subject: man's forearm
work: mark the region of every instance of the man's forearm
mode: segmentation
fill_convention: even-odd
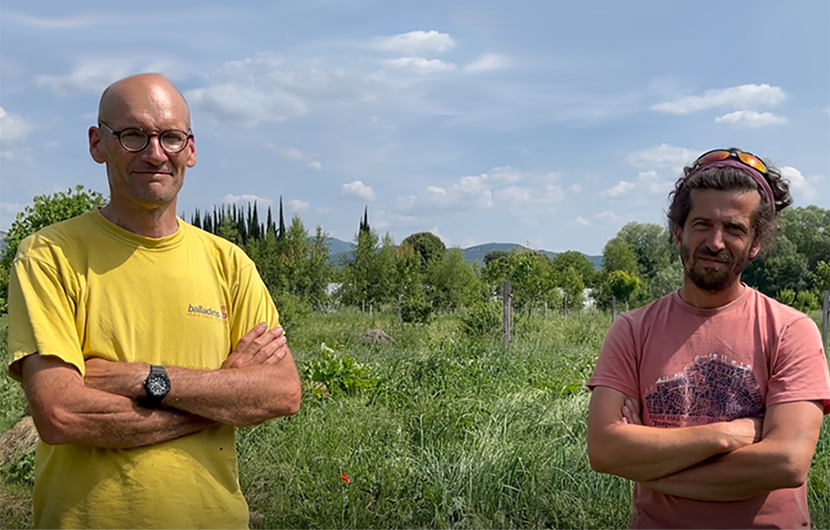
[[[91,389],[83,389],[70,400],[48,411],[33,408],[33,418],[44,441],[52,445],[67,444],[86,445],[114,449],[126,449],[150,445],[174,439],[200,431],[217,423],[193,415],[173,410],[156,410],[144,408],[131,399]]]
[[[288,355],[277,365],[262,365],[212,371],[196,371],[172,367],[168,369],[171,381],[171,390],[164,402],[166,406],[208,418],[218,422],[239,427],[256,425],[277,417],[291,416],[299,410],[301,389],[298,374],[292,358]]]
[[[595,446],[592,465],[596,471],[615,475],[638,482],[651,481],[667,476],[700,463],[712,457],[732,450],[741,446],[739,441],[730,435],[725,423],[668,429],[619,423],[608,428],[601,437],[591,443]]]
[[[786,453],[786,448],[775,441],[763,441],[714,458],[690,468],[651,482],[640,482],[645,487],[669,495],[705,501],[734,501],[748,499],[777,489],[799,487],[801,481],[793,471]]]
[[[273,418],[293,415],[299,409],[301,389],[298,374],[290,353],[286,350],[285,356],[275,365],[253,365],[209,371],[193,370],[170,366],[166,368],[171,381],[171,390],[163,402],[163,406],[194,414],[217,422],[239,427],[256,425]],[[138,400],[145,396],[142,383],[149,372],[149,365],[138,363],[117,363],[100,360],[94,360],[87,363],[87,384],[100,390]]]

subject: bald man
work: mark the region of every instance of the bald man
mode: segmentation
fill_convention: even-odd
[[[176,215],[176,203],[187,169],[196,166],[196,150],[186,101],[175,87],[160,75],[146,74],[123,79],[108,87],[101,97],[98,124],[89,129],[89,150],[94,162],[105,165],[111,197],[105,207],[41,230],[21,243],[9,277],[9,374],[22,383],[41,440],[36,451],[34,499],[35,526],[43,528],[247,528],[248,507],[239,487],[234,427],[252,426],[299,411],[301,392],[297,371],[279,324],[278,313],[252,261],[237,246],[182,222]]]

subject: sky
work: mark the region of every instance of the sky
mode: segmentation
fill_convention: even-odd
[[[790,180],[794,206],[830,206],[830,1],[732,1],[727,9],[718,1],[448,1],[394,2],[347,0],[146,3],[89,1],[82,2],[5,0],[0,11],[0,229],[6,229],[33,197],[80,185],[108,194],[105,170],[89,157],[86,130],[95,123],[100,92],[113,81],[140,72],[162,72],[181,90],[190,104],[198,161],[187,174],[177,209],[189,221],[195,209],[256,200],[262,213],[283,198],[287,221],[296,214],[312,233],[318,224],[332,237],[353,241],[366,206],[371,227],[399,242],[414,232],[432,231],[449,246],[467,247],[490,242],[513,243],[556,252],[575,250],[595,256],[627,221],[665,225],[667,197],[683,167],[708,149],[735,146],[769,159]]]

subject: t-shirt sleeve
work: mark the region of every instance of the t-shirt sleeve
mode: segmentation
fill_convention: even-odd
[[[20,360],[32,354],[55,356],[78,369],[82,376],[85,372],[84,360],[75,319],[75,303],[70,293],[71,288],[67,284],[68,280],[51,264],[34,257],[23,256],[14,261],[10,272],[8,294],[9,333],[8,338],[9,362],[9,375],[19,382],[22,378]]]
[[[798,319],[784,329],[779,340],[777,353],[772,366],[768,385],[766,407],[782,403],[800,401],[819,401],[823,403],[824,414],[830,414],[830,375],[828,375],[828,362],[822,344],[818,328],[813,320],[806,316]]]
[[[235,348],[240,339],[259,323],[266,322],[269,330],[280,326],[279,314],[271,297],[253,262],[246,260],[240,269],[236,293],[233,302],[231,332],[231,348]]]
[[[637,353],[633,325],[628,316],[623,316],[613,323],[606,336],[594,373],[587,383],[588,388],[593,391],[596,386],[605,386],[634,398],[638,398],[639,392]]]

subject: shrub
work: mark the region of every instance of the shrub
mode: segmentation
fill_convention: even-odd
[[[357,362],[355,358],[345,354],[340,354],[322,343],[319,358],[304,362],[301,366],[301,371],[310,389],[320,397],[327,397],[327,394],[335,395],[339,393],[351,394],[361,390],[376,388],[380,380],[373,375],[368,368]],[[326,388],[320,388],[321,383]]]

